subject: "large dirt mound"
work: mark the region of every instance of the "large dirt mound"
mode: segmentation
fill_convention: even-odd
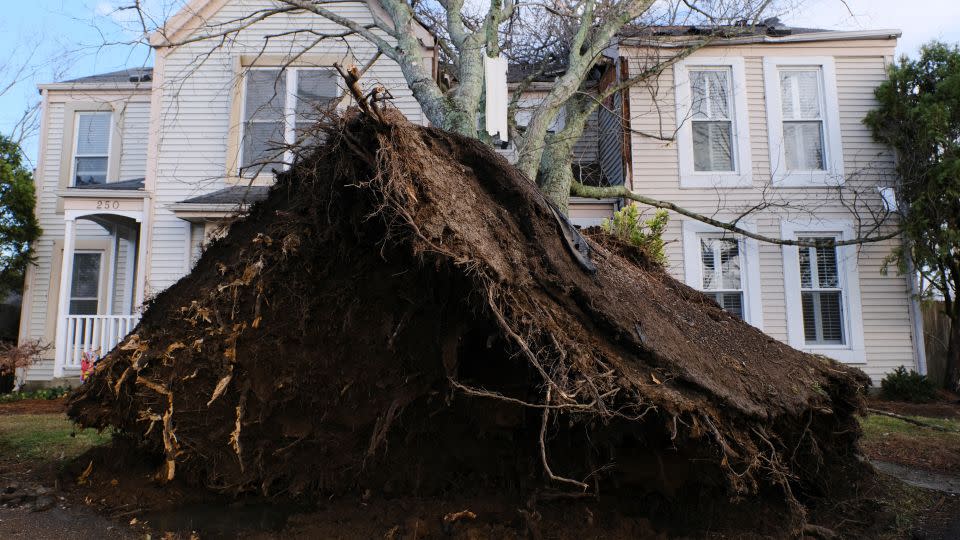
[[[446,132],[415,126],[390,113],[380,122],[358,116],[331,126],[327,144],[279,178],[269,197],[206,251],[192,273],[153,300],[135,332],[98,364],[92,379],[70,397],[70,415],[84,426],[115,427],[167,458],[160,478],[179,475],[222,491],[280,494],[371,489],[378,493],[442,493],[446,490],[523,490],[546,484],[575,491],[588,489],[634,497],[651,492],[664,501],[756,496],[788,512],[783,526],[803,523],[802,497],[822,493],[854,467],[863,374],[828,360],[798,352],[731,316],[706,297],[675,280],[636,252],[599,237],[589,241],[594,271],[577,258],[553,212],[535,187],[487,146]]]

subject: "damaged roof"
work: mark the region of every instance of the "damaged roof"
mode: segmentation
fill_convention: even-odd
[[[186,199],[177,204],[196,204],[200,205],[223,204],[249,204],[266,199],[269,190],[269,186],[231,186],[206,194]]]
[[[130,68],[107,73],[93,75],[62,81],[64,83],[96,84],[113,83],[131,83],[148,82],[152,81],[153,67],[145,67],[143,68]]]

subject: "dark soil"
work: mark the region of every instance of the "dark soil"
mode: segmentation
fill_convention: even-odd
[[[877,397],[868,398],[868,407],[907,416],[918,416],[932,418],[960,419],[960,396],[946,391],[940,391],[939,399],[930,403],[918,403],[887,401]]]
[[[66,408],[66,399],[62,398],[49,400],[43,399],[29,399],[7,402],[0,402],[0,415],[17,414],[52,414],[65,412]]]
[[[85,426],[117,429],[132,441],[138,459],[153,458],[155,475],[175,489],[202,487],[234,496],[258,494],[280,498],[362,500],[462,500],[497,505],[513,517],[535,493],[601,494],[595,515],[620,514],[636,527],[669,525],[674,531],[747,530],[777,535],[799,532],[805,521],[804,503],[849,492],[852,479],[868,474],[855,455],[865,375],[854,369],[791,349],[723,311],[710,299],[673,279],[634,248],[603,239],[586,240],[567,230],[534,185],[479,141],[412,125],[392,113],[384,123],[355,118],[331,127],[326,145],[279,178],[269,197],[205,252],[192,273],[154,299],[135,332],[98,364],[91,380],[71,396],[69,414]],[[561,508],[556,515],[579,523],[586,513]],[[573,255],[588,250],[589,263]]]

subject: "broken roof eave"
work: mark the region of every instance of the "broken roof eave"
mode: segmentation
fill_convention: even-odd
[[[228,0],[192,0],[172,16],[159,28],[150,34],[148,40],[150,46],[156,49],[172,46],[175,42],[188,36],[200,28],[214,14],[219,11]],[[429,27],[414,15],[413,20],[416,24],[418,37],[423,47],[430,49],[435,47],[436,37]],[[376,0],[357,0],[367,4],[373,16],[382,18],[386,13]]]
[[[71,91],[75,90],[92,91],[141,91],[145,93],[149,93],[152,87],[151,82],[147,81],[141,82],[120,83],[110,82],[62,82],[38,84],[37,88],[42,91]]]
[[[188,203],[175,203],[167,207],[180,219],[190,222],[198,223],[221,220],[227,218],[236,217],[245,214],[249,209],[252,203],[210,203],[206,204]]]
[[[706,46],[720,46],[754,44],[776,44],[833,41],[868,40],[882,40],[897,39],[902,36],[902,31],[898,29],[880,29],[878,30],[852,31],[835,31],[813,32],[781,36],[757,35],[751,35],[739,37],[720,37]],[[702,42],[711,36],[638,36],[624,38],[621,42],[621,46],[654,46],[664,48],[679,48]]]

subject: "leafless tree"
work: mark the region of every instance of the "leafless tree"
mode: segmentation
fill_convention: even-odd
[[[737,26],[747,31],[787,3],[770,0],[504,0],[468,4],[465,0],[377,0],[372,24],[351,19],[335,8],[340,0],[276,0],[225,21],[212,22],[181,38],[168,33],[162,22],[176,5],[156,0],[153,12],[140,0],[130,2],[115,10],[139,35],[141,42],[154,35],[154,46],[168,49],[202,41],[218,48],[248,28],[272,18],[299,14],[322,18],[338,25],[336,31],[322,31],[307,23],[264,38],[266,42],[292,36],[309,38],[295,56],[327,41],[360,37],[377,47],[378,54],[397,62],[413,95],[431,124],[471,137],[490,139],[480,127],[485,109],[484,57],[504,56],[531,69],[527,78],[515,84],[508,111],[511,143],[516,151],[516,164],[530,179],[536,179],[543,192],[565,212],[571,194],[587,197],[620,197],[670,210],[745,236],[782,244],[802,244],[753,233],[734,223],[685,209],[669,201],[657,201],[622,186],[606,187],[582,185],[573,175],[573,148],[591,117],[613,95],[629,87],[655,83],[666,68],[724,34],[720,30]],[[686,46],[654,51],[643,69],[602,88],[597,87],[595,74],[609,63],[604,53],[627,31],[636,36],[656,27],[678,24],[698,24],[702,39],[689,41]],[[524,127],[516,122],[520,98],[533,80],[549,73],[553,80],[541,101],[528,111]],[[430,31],[440,52],[442,75],[422,57],[423,28]],[[898,234],[886,231],[881,235],[879,222],[865,228],[872,232],[850,243],[890,239]],[[560,114],[565,117],[560,131],[551,130]],[[882,214],[872,207],[867,213],[876,216]],[[653,135],[672,140],[672,134]]]

